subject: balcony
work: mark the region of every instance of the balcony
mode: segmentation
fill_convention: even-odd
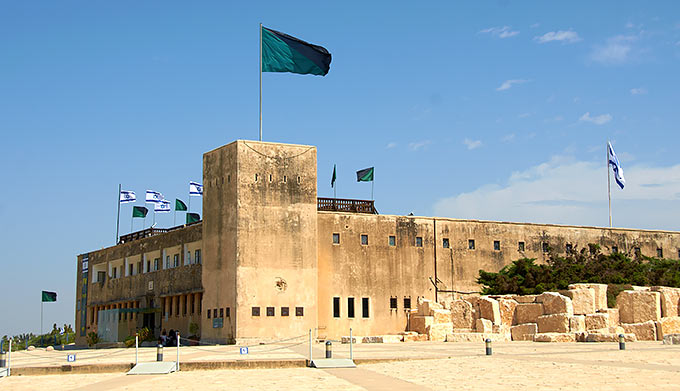
[[[120,236],[118,244],[122,244],[141,239],[146,238],[165,233],[179,229],[196,224],[203,222],[200,219],[199,221],[183,225],[173,227],[169,228],[148,228],[143,230]]]
[[[356,213],[379,214],[375,207],[373,200],[338,199],[336,198],[324,198],[318,197],[317,211],[332,211]]]

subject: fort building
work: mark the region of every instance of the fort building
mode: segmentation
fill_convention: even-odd
[[[316,148],[312,146],[237,140],[203,155],[203,214],[200,222],[167,229],[152,228],[122,236],[118,245],[77,256],[76,343],[85,345],[87,333],[96,332],[120,341],[146,326],[158,337],[162,329],[178,329],[183,336],[195,335],[205,342],[226,343],[237,341],[276,339],[304,335],[312,328],[320,338],[340,338],[352,327],[357,335],[395,334],[408,329],[409,317],[420,298],[441,301],[480,291],[476,281],[479,270],[496,271],[524,256],[543,262],[553,253],[563,254],[597,244],[602,251],[680,259],[680,232],[470,220],[434,217],[378,215],[373,201],[318,198]]]

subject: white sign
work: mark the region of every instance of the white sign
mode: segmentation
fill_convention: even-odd
[[[243,355],[248,354],[248,347],[240,347],[240,354]]]
[[[87,260],[83,260],[82,263],[82,272],[87,272],[88,270],[88,266],[89,262]]]
[[[149,281],[148,284],[148,289],[149,291],[153,291],[154,287],[154,285],[153,281]]]
[[[67,357],[67,362],[75,362],[76,360],[76,354],[68,354]]]

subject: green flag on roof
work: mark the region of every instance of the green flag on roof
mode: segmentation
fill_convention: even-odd
[[[365,181],[373,181],[374,177],[374,167],[369,167],[371,168],[368,168],[357,171],[357,180],[358,182]]]
[[[308,43],[299,39],[286,34],[265,27],[261,27],[261,34],[262,72],[287,72],[301,74],[309,74],[325,76],[329,72],[331,60],[331,54],[324,48],[320,46]]]
[[[57,300],[57,294],[56,292],[42,291],[42,302],[56,302]]]
[[[176,199],[175,207],[175,211],[188,211],[187,206],[182,200],[178,199]]]
[[[138,218],[145,218],[148,212],[148,210],[146,207],[140,206],[135,206],[133,207],[132,216],[133,218],[137,217]]]
[[[200,215],[197,213],[187,213],[186,216],[186,224],[188,224],[200,221]]]

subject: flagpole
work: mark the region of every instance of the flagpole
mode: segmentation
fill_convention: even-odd
[[[371,192],[371,200],[374,200],[374,180],[375,182],[374,177],[371,182],[372,183]]]
[[[259,67],[259,141],[262,141],[262,23],[259,23],[260,29],[259,36],[260,34]]]
[[[176,205],[175,207],[174,216],[173,223],[173,227],[176,226],[176,214],[177,210],[176,209]]]
[[[606,164],[607,172],[608,194],[608,198],[609,220],[609,226],[611,229],[612,225],[612,221],[611,200],[611,195],[610,180],[609,159],[609,142],[608,140],[606,147]]]
[[[119,235],[120,215],[120,196],[122,188],[122,186],[123,185],[119,184],[118,197],[117,201],[118,206],[117,215],[117,220],[116,239],[115,243],[117,246],[119,239]]]

